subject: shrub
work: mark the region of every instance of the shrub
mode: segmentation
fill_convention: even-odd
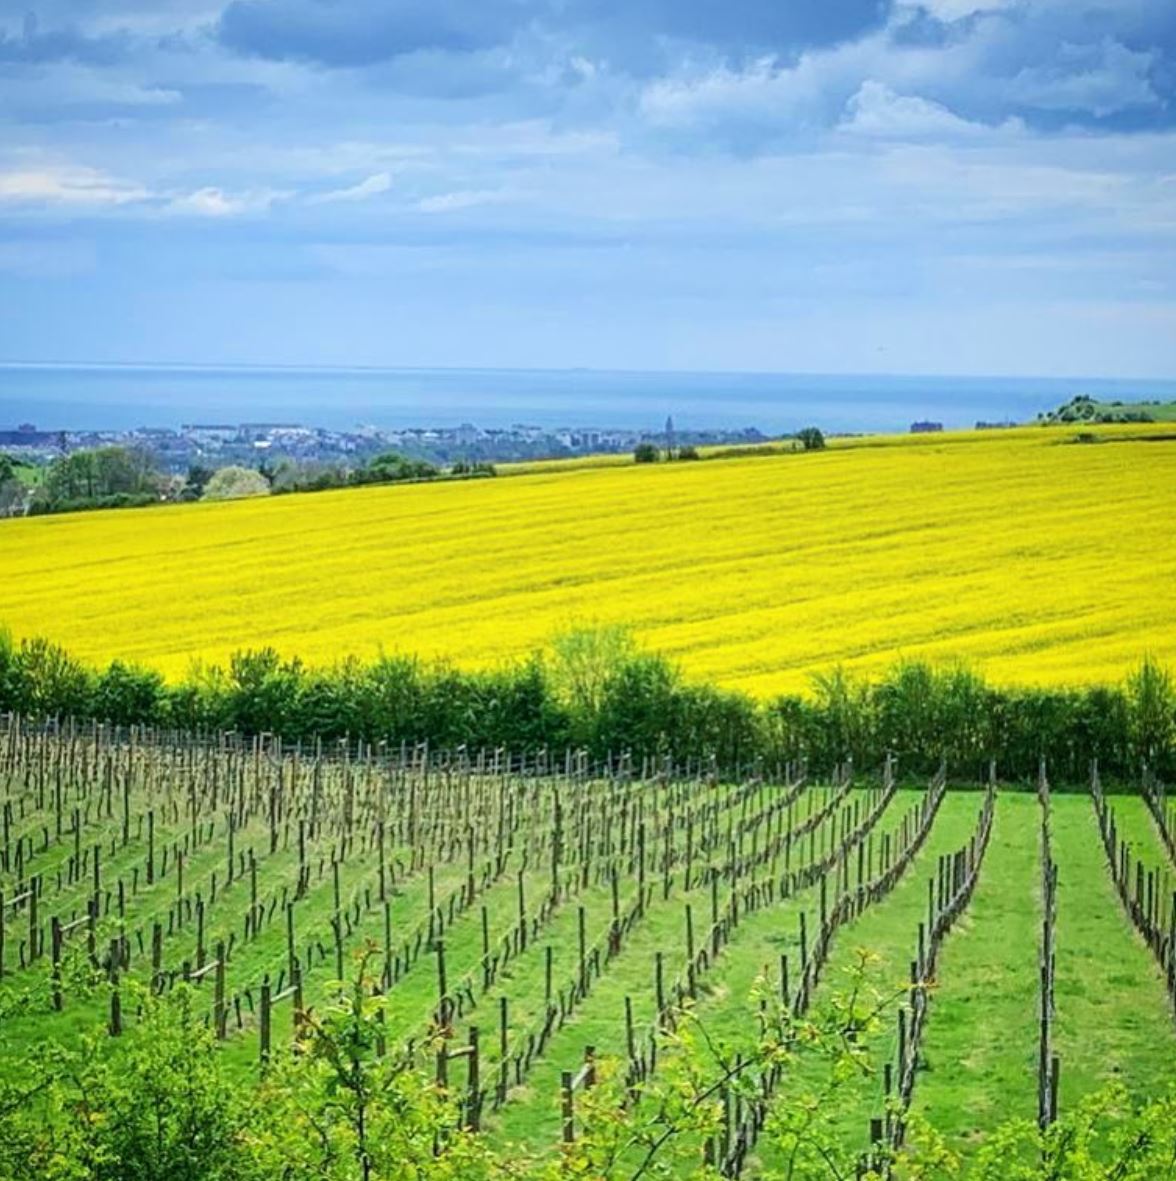
[[[341,465],[310,461],[282,460],[275,467],[270,478],[271,490],[276,494],[306,491],[318,491],[345,486],[349,479],[349,474]]]
[[[653,444],[648,442],[644,442],[637,445],[634,451],[634,461],[639,464],[650,463],[656,463],[660,457],[659,449]]]
[[[413,480],[433,479],[440,475],[440,469],[433,464],[422,460],[414,460],[395,452],[387,452],[375,457],[364,466],[351,473],[351,482],[357,484],[399,482]]]
[[[263,496],[270,494],[270,486],[264,477],[256,470],[239,466],[228,466],[218,470],[212,478],[208,480],[202,499],[213,501]]]
[[[825,449],[826,443],[823,434],[818,427],[807,427],[797,432],[796,438],[801,444],[804,451],[813,451]]]
[[[872,683],[838,668],[815,678],[811,694],[758,702],[742,693],[686,681],[666,658],[640,651],[625,628],[610,626],[575,629],[557,636],[548,651],[493,670],[468,670],[402,655],[382,656],[370,664],[351,658],[327,668],[309,669],[268,649],[234,653],[228,668],[194,663],[182,679],[168,684],[155,673],[118,662],[95,671],[43,638],[15,642],[0,628],[0,712],[214,731],[268,732],[292,741],[351,739],[397,744],[426,741],[435,748],[506,748],[516,753],[584,747],[596,761],[627,752],[636,760],[670,754],[680,762],[714,761],[717,771],[740,774],[759,761],[773,768],[805,758],[819,775],[851,755],[859,768],[875,768],[893,751],[906,774],[931,774],[943,759],[952,777],[976,779],[994,756],[1002,779],[1032,780],[1043,757],[1056,784],[1085,782],[1095,758],[1108,781],[1136,779],[1144,761],[1161,780],[1176,774],[1176,692],[1169,672],[1149,659],[1121,686],[1004,689],[991,686],[966,667],[902,662]]]
[[[156,671],[132,667],[116,660],[94,682],[92,713],[97,719],[117,725],[149,724],[158,718],[164,680]]]
[[[1176,693],[1170,673],[1149,657],[1128,677],[1127,686],[1128,734],[1132,753],[1135,758],[1152,766],[1165,765],[1171,756],[1176,739]]]

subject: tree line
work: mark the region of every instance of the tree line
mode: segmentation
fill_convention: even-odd
[[[1176,772],[1176,690],[1169,670],[1147,658],[1119,685],[1048,687],[995,687],[969,667],[900,660],[876,680],[857,677],[840,668],[812,677],[809,693],[790,693],[764,700],[689,679],[666,657],[639,649],[626,629],[597,627],[570,630],[524,659],[492,669],[463,669],[448,661],[394,654],[318,667],[264,648],[237,652],[226,665],[194,663],[179,680],[118,660],[97,669],[44,638],[15,639],[0,631],[0,711],[169,728],[275,734],[291,741],[338,740],[426,742],[436,748],[504,748],[516,752],[583,750],[599,762],[621,754],[710,762],[724,775],[805,759],[816,769],[832,767],[849,755],[860,766],[878,766],[892,752],[908,774],[930,774],[944,761],[953,776],[973,778],[994,758],[1002,778],[1032,781],[1044,757],[1054,783],[1085,783],[1095,759],[1105,780],[1136,780],[1144,764],[1163,779]]]
[[[378,484],[495,477],[497,467],[488,461],[461,459],[445,466],[389,450],[357,464],[288,457],[265,458],[255,467],[232,464],[215,469],[199,462],[190,464],[185,475],[168,473],[148,448],[121,444],[80,450],[57,457],[42,470],[0,453],[0,517],[49,514],[107,508],[141,507],[157,503],[236,499]],[[634,460],[638,465],[673,460],[700,460],[702,455],[692,444],[663,449],[646,441],[635,448]],[[827,445],[820,429],[809,426],[793,435],[792,450],[822,450]],[[743,448],[715,452],[714,458],[747,453]],[[40,478],[26,478],[38,469]]]
[[[0,454],[0,516],[45,514],[105,508],[138,507],[169,501],[222,500],[374,484],[495,476],[495,467],[490,463],[459,461],[447,468],[389,451],[354,466],[288,458],[262,462],[257,468],[230,465],[217,469],[198,463],[190,465],[185,476],[166,473],[148,449],[119,445],[79,450],[51,461],[38,481],[17,479],[17,468],[29,467]]]

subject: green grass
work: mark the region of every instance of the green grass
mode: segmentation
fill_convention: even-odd
[[[1176,874],[1176,867],[1171,864],[1170,857],[1156,826],[1155,820],[1143,799],[1139,795],[1108,797],[1108,803],[1114,813],[1120,837],[1130,842],[1135,856],[1141,859],[1148,868],[1168,871],[1170,880]],[[1171,881],[1167,893],[1170,898]]]
[[[948,792],[924,846],[889,897],[837,936],[815,1003],[835,990],[844,991],[862,953],[869,953],[865,984],[876,991],[880,1003],[885,1002],[880,1031],[871,1048],[871,1072],[848,1080],[824,1107],[823,1119],[841,1142],[863,1150],[868,1146],[869,1121],[883,1112],[882,1064],[895,1058],[895,1018],[897,994],[910,979],[910,962],[916,954],[918,925],[926,916],[927,882],[934,873],[938,855],[953,853],[967,843],[974,830],[982,796],[971,792]],[[781,1162],[768,1134],[760,1143],[757,1156],[764,1167],[772,1168]],[[824,1068],[817,1071],[802,1069],[800,1085],[814,1092],[825,1082]]]
[[[1054,852],[1059,867],[1056,978],[1057,1009],[1053,1044],[1061,1059],[1060,1109],[1070,1111],[1080,1098],[1115,1080],[1122,1080],[1135,1095],[1144,1096],[1176,1078],[1176,1041],[1173,1021],[1160,970],[1148,949],[1132,929],[1112,884],[1091,801],[1086,797],[1054,797]],[[1133,815],[1142,800],[1115,796],[1111,802],[1120,817]]]
[[[997,1124],[1011,1116],[1034,1118],[1039,919],[1039,811],[1035,796],[1010,793],[1000,796],[990,847],[974,898],[942,948],[914,1104],[965,1155]],[[655,1019],[655,956],[662,951],[668,987],[686,961],[685,907],[691,905],[697,946],[707,937],[711,911],[710,885],[686,889],[682,864],[673,866],[667,896],[658,859],[667,847],[684,851],[686,809],[693,815],[694,871],[725,866],[741,825],[759,817],[761,827],[745,832],[746,853],[764,838],[762,823],[779,787],[745,792],[730,785],[665,785],[649,781],[623,790],[630,827],[639,810],[648,828],[651,901],[579,1005],[499,1113],[486,1112],[486,1130],[496,1143],[539,1153],[551,1151],[559,1139],[559,1072],[578,1066],[588,1044],[602,1057],[625,1056],[625,998],[629,998],[639,1040]],[[1159,969],[1125,917],[1111,885],[1090,798],[1054,796],[1054,849],[1060,868],[1055,1050],[1062,1056],[1062,1110],[1114,1077],[1142,1096],[1175,1077],[1176,1039]],[[455,1023],[459,1040],[472,1023],[481,1030],[483,1084],[498,1078],[498,1000],[506,998],[511,1048],[545,1012],[545,953],[552,949],[556,992],[577,973],[579,909],[584,907],[589,946],[605,933],[612,916],[612,892],[602,868],[618,864],[621,914],[637,896],[625,853],[598,843],[590,854],[591,880],[582,884],[577,871],[583,846],[565,848],[560,902],[482,996],[482,907],[487,911],[492,948],[517,926],[520,867],[527,911],[535,915],[551,887],[550,783],[532,787],[518,781],[500,790],[513,795],[519,823],[503,873],[482,890],[483,868],[492,851],[499,787],[476,794],[487,809],[475,861],[478,896],[443,934],[449,985],[470,975],[478,1004]],[[870,952],[866,982],[889,1000],[866,1072],[840,1089],[822,1114],[837,1138],[854,1149],[866,1147],[870,1119],[883,1111],[881,1068],[894,1055],[894,1004],[908,977],[937,856],[962,848],[975,830],[980,793],[949,791],[923,849],[890,895],[838,933],[814,1001],[817,1007],[843,989],[862,952]],[[730,1050],[750,1049],[756,1041],[754,989],[764,978],[776,985],[781,954],[797,965],[799,915],[817,931],[817,891],[811,888],[744,913],[700,985],[695,1011],[711,1038]],[[218,809],[215,835],[184,861],[184,895],[210,898],[212,874],[218,874],[217,902],[208,909],[206,947],[237,932],[227,977],[228,994],[256,994],[263,975],[275,978],[287,959],[282,908],[254,940],[243,942],[241,920],[250,895],[247,875],[226,886],[226,819]],[[343,779],[333,770],[330,820],[309,850],[310,890],[294,907],[298,952],[321,940],[327,955],[313,954],[305,979],[307,1003],[318,1008],[330,998],[336,968],[329,923],[335,907],[330,861],[345,833]],[[36,845],[35,869],[46,877],[43,919],[83,913],[90,877],[57,888],[56,875],[74,851],[71,834],[41,850],[42,827],[53,822],[52,801],[33,807],[37,788],[16,776],[0,786],[17,804],[11,838],[26,832]],[[69,1041],[103,1019],[106,1002],[67,996],[65,1010],[4,1013],[5,1048],[19,1054],[51,1037]],[[437,1002],[437,956],[425,949],[388,995],[387,1034],[393,1043],[422,1036]],[[270,853],[268,820],[261,804],[236,836],[236,850],[255,850],[262,903],[293,891],[299,864],[294,839]],[[122,846],[120,808],[107,815],[94,788],[80,847],[103,845],[102,878],[106,886],[144,866],[144,842],[135,830]],[[436,813],[421,814],[452,840],[433,841],[436,900],[441,903],[466,880],[465,818],[455,822],[446,783],[434,781]],[[377,895],[370,812],[361,811],[339,876],[343,900]],[[394,945],[398,947],[428,920],[428,871],[401,874],[390,893]],[[177,894],[175,864],[128,898],[127,931],[144,930],[148,949],[152,919],[166,920]],[[1153,822],[1138,797],[1113,798],[1120,830],[1152,867],[1165,863]],[[243,1002],[244,1028],[233,1031],[223,1050],[245,1083],[257,1076],[257,1022]],[[621,808],[614,788],[593,782],[560,786],[568,824],[581,799],[588,817]],[[26,971],[14,970],[22,916],[10,916],[1,1005],[48,971],[47,957]],[[175,812],[157,802],[156,855],[191,831],[180,795]],[[382,907],[366,909],[346,941],[348,962],[366,940],[383,941]],[[840,811],[792,850],[794,868],[819,855],[840,824]],[[195,958],[195,927],[191,922],[164,940],[164,968]],[[878,822],[874,838],[896,829],[923,791],[902,789]],[[798,824],[833,796],[830,788],[812,788],[799,799],[792,818]],[[753,1171],[778,1164],[770,1136],[764,1136],[750,1165]],[[287,1001],[274,1014],[275,1046],[288,1038],[293,1014]],[[358,799],[371,809],[390,786],[364,781]],[[785,1087],[814,1089],[822,1079],[803,1068]],[[132,975],[144,979],[150,955],[132,947]],[[614,840],[613,828],[602,824],[585,830],[597,842]],[[102,918],[100,949],[115,931],[114,914]],[[410,861],[410,849],[392,846],[387,863]],[[18,882],[10,871],[0,883],[10,898]],[[732,885],[723,877],[719,905],[725,905]],[[145,808],[145,794],[134,802],[135,821]],[[677,829],[660,827],[672,813]],[[866,791],[851,794],[866,807]]]
[[[1039,804],[1033,795],[1010,794],[999,797],[984,866],[970,905],[945,942],[938,966],[939,989],[934,993],[923,1043],[923,1070],[917,1082],[913,1107],[944,1135],[952,1149],[966,1156],[992,1127],[1013,1115],[1036,1118],[1038,960],[1041,918]],[[1064,807],[1082,801],[1066,800]]]
[[[685,907],[692,907],[696,946],[701,946],[710,925],[710,887],[674,890],[668,900],[656,894],[649,917],[633,929],[618,955],[565,1026],[556,1033],[525,1087],[517,1088],[500,1114],[488,1121],[488,1129],[500,1142],[520,1143],[538,1151],[556,1144],[559,1133],[558,1087],[561,1070],[577,1068],[588,1045],[601,1057],[626,1055],[624,1019],[626,996],[632,1006],[636,1036],[642,1038],[656,1015],[656,952],[663,951],[665,984],[668,989],[687,959]],[[781,953],[794,949],[799,908],[812,906],[812,890],[743,916],[715,965],[702,979],[698,1008],[715,1027],[716,1035],[728,1033],[732,1026],[746,1028],[750,987],[763,968],[771,969]],[[731,892],[726,887],[719,892],[722,907]],[[817,836],[829,833],[828,821]]]

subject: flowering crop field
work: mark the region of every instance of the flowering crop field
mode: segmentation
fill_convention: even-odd
[[[623,464],[538,466],[492,480],[357,489],[232,503],[181,505],[0,522],[0,621],[18,635],[43,634],[89,660],[132,659],[179,675],[193,659],[222,660],[239,647],[267,645],[315,663],[391,650],[445,656],[463,665],[482,666],[518,657],[569,624],[629,623],[642,643],[678,660],[687,674],[760,695],[805,688],[811,673],[838,663],[868,674],[900,656],[966,660],[998,683],[1084,683],[1117,680],[1146,653],[1176,661],[1176,441],[1159,428],[1103,428],[1097,445],[1075,445],[1073,429],[1040,429],[850,440],[819,453],[758,455],[646,466]]]

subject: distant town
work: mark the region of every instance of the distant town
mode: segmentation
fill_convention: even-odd
[[[179,475],[195,464],[217,467],[229,464],[256,466],[281,459],[352,464],[394,449],[407,457],[438,463],[522,460],[632,451],[642,443],[676,446],[760,443],[769,438],[753,425],[742,429],[676,430],[671,419],[661,429],[647,430],[572,427],[553,429],[520,423],[503,428],[482,428],[472,424],[392,429],[361,427],[343,431],[292,423],[192,423],[173,428],[142,427],[130,430],[41,430],[31,422],[0,430],[0,450],[32,463],[42,464],[75,451],[108,446],[123,446],[148,450],[163,469]]]
[[[45,430],[30,421],[0,429],[0,517],[146,505],[166,502],[317,491],[364,484],[451,479],[479,479],[498,475],[496,464],[593,455],[629,454],[637,464],[701,459],[707,447],[711,456],[784,448],[805,451],[825,448],[825,435],[817,425],[786,434],[769,436],[756,427],[681,430],[670,415],[659,429],[576,427],[551,428],[523,423],[485,429],[472,424],[392,428],[365,426],[339,430],[287,422],[193,422],[174,427],[142,427],[131,429]],[[1037,415],[1042,424],[1141,422],[1176,417],[1176,405],[1101,403],[1080,394],[1057,410]],[[944,423],[921,418],[909,424],[911,434],[942,433]],[[1014,427],[1013,421],[977,421],[977,431]]]

